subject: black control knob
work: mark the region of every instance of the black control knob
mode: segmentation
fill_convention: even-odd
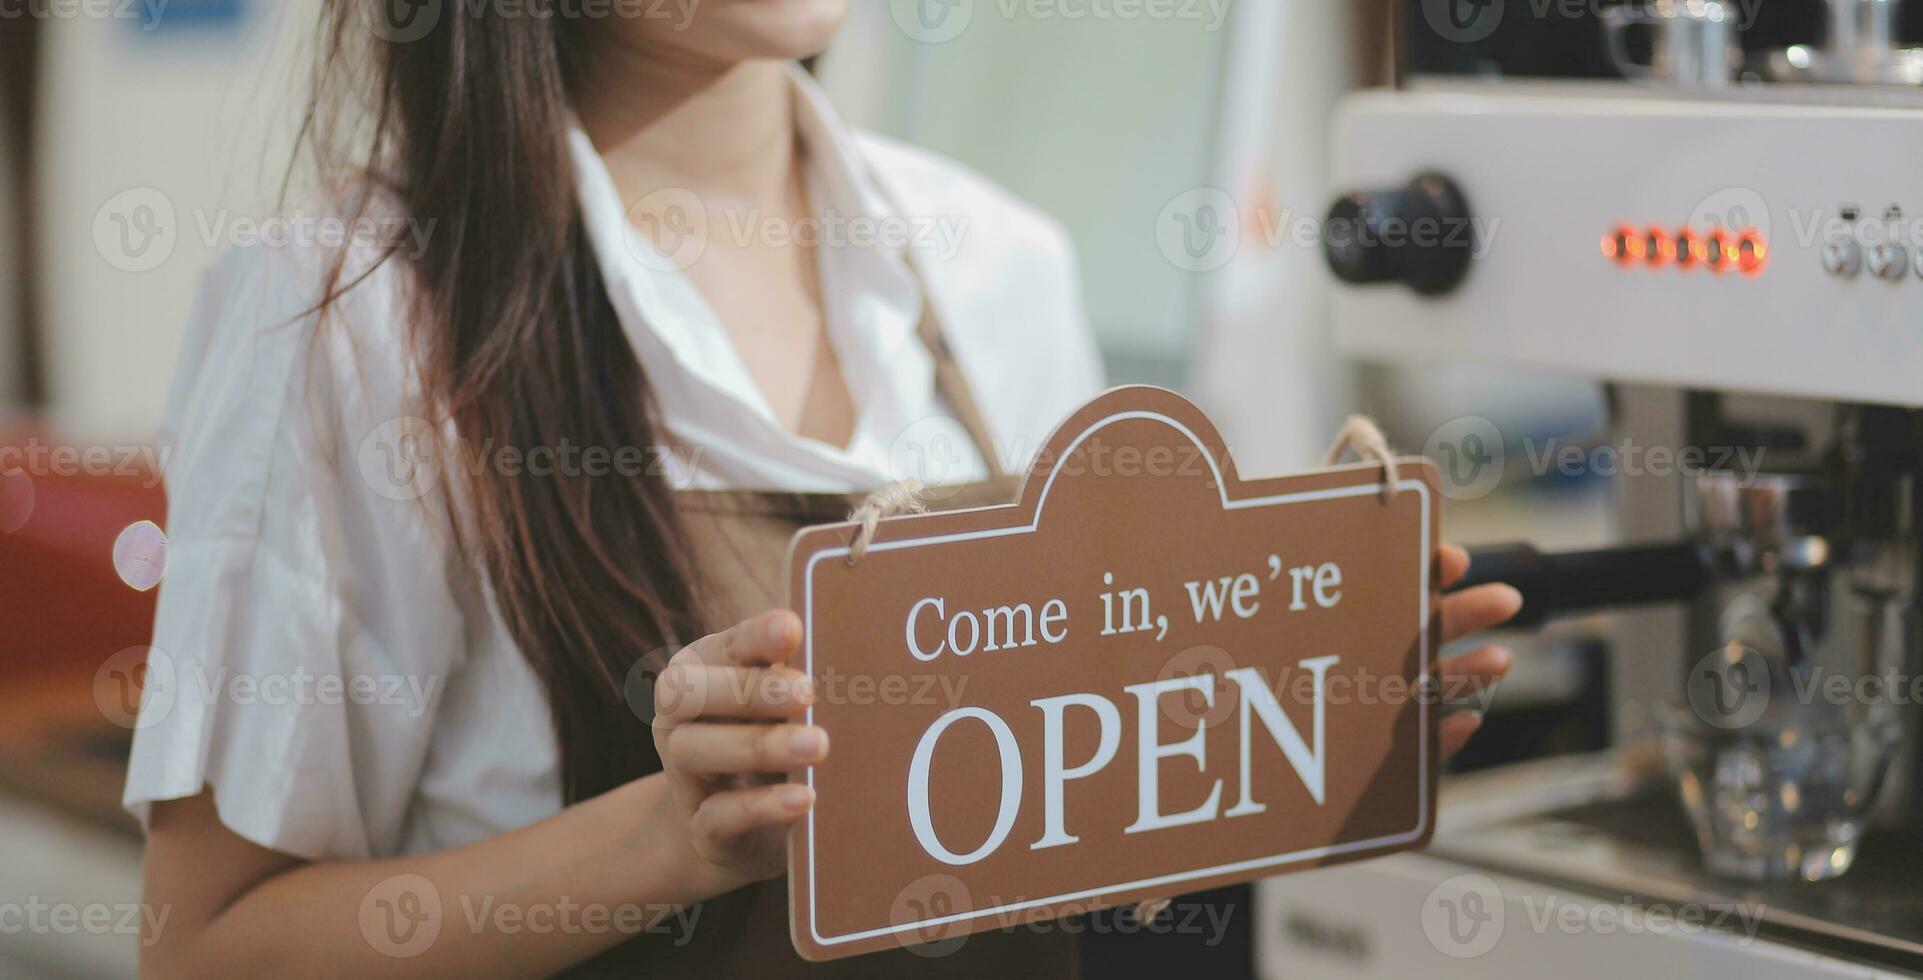
[[[1466,200],[1454,183],[1440,174],[1426,173],[1399,190],[1355,192],[1342,198],[1333,205],[1324,227],[1324,246],[1328,263],[1338,279],[1355,285],[1401,282],[1425,296],[1449,293],[1466,276],[1475,246],[1475,234]]]

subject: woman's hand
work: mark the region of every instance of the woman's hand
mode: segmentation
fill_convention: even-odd
[[[1447,644],[1509,621],[1522,609],[1522,594],[1507,584],[1491,583],[1446,596],[1441,601],[1442,643]],[[1488,645],[1442,661],[1438,667],[1443,695],[1451,699],[1466,693],[1485,691],[1508,672],[1515,659],[1511,651],[1498,645]],[[1445,759],[1460,751],[1483,722],[1480,711],[1460,711],[1444,716],[1439,726],[1439,748]],[[1440,586],[1445,590],[1464,577],[1469,567],[1469,556],[1461,547],[1443,544],[1438,550]]]
[[[803,626],[792,612],[777,610],[749,619],[726,631],[705,637],[677,653],[657,681],[654,738],[671,790],[664,798],[667,819],[686,841],[691,874],[716,895],[784,872],[786,830],[813,805],[814,791],[806,785],[785,782],[787,774],[825,759],[829,740],[823,729],[793,723],[816,698],[812,679],[787,665],[800,647]]]

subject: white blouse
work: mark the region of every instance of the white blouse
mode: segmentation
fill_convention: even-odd
[[[483,579],[451,547],[453,520],[433,461],[469,464],[486,451],[429,427],[408,358],[400,263],[387,263],[343,298],[326,330],[310,314],[329,257],[317,248],[256,246],[229,250],[204,274],[161,433],[173,450],[167,471],[169,560],[123,803],[144,821],[152,801],[190,797],[211,785],[223,824],[249,841],[305,859],[365,858],[445,849],[534,822],[559,808],[558,753],[544,691],[505,628]],[[917,449],[969,444],[934,387],[932,360],[914,336],[923,301],[933,304],[1009,468],[1023,467],[1059,420],[1101,388],[1101,367],[1078,292],[1075,256],[1060,227],[953,163],[845,128],[809,77],[795,70],[797,117],[817,235],[826,326],[859,415],[847,448],[795,436],[780,427],[714,312],[682,271],[688,256],[639,233],[587,136],[573,134],[577,186],[591,243],[623,327],[655,391],[666,431],[695,452],[647,463],[688,487],[858,492],[910,475],[937,482],[973,479],[986,469],[971,452],[944,458]],[[709,236],[742,234],[741,216],[709,214]]]

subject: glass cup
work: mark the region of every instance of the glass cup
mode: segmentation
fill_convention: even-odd
[[[1660,719],[1665,760],[1694,828],[1708,870],[1720,876],[1749,881],[1820,881],[1843,875],[1853,864],[1867,818],[1900,739],[1900,724],[1886,719],[1846,719],[1844,713],[1816,709],[1778,696],[1768,712],[1740,727],[1711,724],[1689,706],[1666,706]]]

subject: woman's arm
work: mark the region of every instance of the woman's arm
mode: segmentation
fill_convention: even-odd
[[[689,906],[781,872],[784,831],[813,804],[808,787],[765,782],[825,757],[827,745],[821,730],[785,723],[813,700],[812,686],[785,663],[799,646],[800,624],[791,613],[775,612],[698,642],[678,655],[656,685],[663,711],[655,735],[666,769],[518,830],[439,853],[377,860],[304,862],[248,841],[222,825],[210,792],[153,806],[145,866],[146,903],[166,913],[158,935],[143,937],[143,974],[158,978],[215,975],[350,975],[364,979],[433,975],[507,977],[546,976],[619,943],[644,928],[677,921],[669,907]]]

